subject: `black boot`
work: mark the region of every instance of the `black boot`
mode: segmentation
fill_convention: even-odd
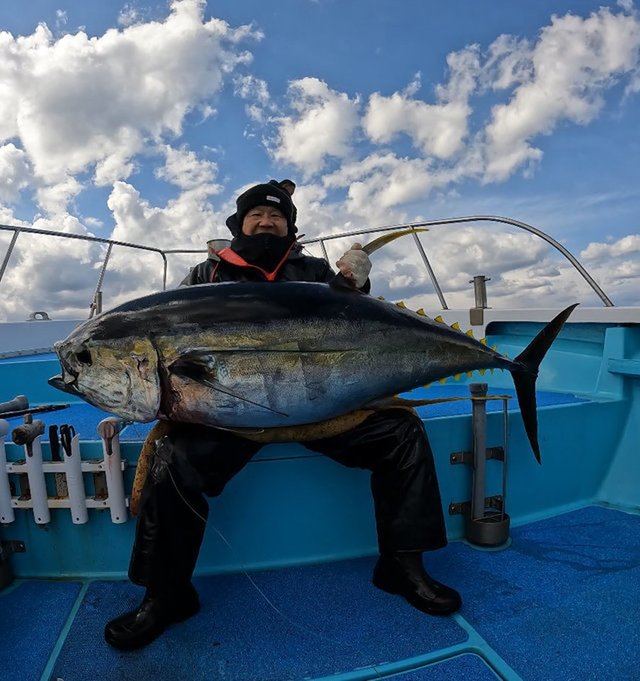
[[[170,594],[154,594],[148,589],[140,606],[136,609],[118,617],[107,623],[104,634],[106,642],[116,648],[123,650],[132,650],[144,647],[161,635],[171,624],[183,621],[196,614],[200,608],[199,599],[194,587],[190,585],[178,594],[174,592]]]
[[[372,582],[378,588],[389,593],[401,595],[414,607],[423,612],[433,615],[448,615],[458,610],[462,604],[460,594],[453,589],[432,579],[424,569],[421,552],[412,551],[383,554],[379,559],[374,570]]]

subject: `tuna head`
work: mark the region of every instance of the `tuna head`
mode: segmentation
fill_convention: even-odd
[[[62,374],[48,380],[52,386],[81,398],[99,408],[116,414],[127,420],[140,421],[150,421],[157,417],[160,406],[161,392],[157,353],[152,343],[147,339],[118,338],[97,340],[80,327],[66,339],[54,345],[62,367]]]

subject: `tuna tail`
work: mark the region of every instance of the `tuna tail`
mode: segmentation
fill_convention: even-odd
[[[511,369],[523,421],[528,438],[537,461],[541,464],[541,459],[537,435],[537,411],[535,387],[539,366],[563,325],[578,304],[574,304],[564,310],[543,328],[522,353],[515,358],[514,362],[517,366]]]

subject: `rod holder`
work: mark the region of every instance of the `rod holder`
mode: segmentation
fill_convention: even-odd
[[[507,412],[506,408],[507,398],[503,397],[504,431],[504,448],[486,448],[486,406],[487,400],[488,384],[476,383],[469,386],[471,394],[472,410],[473,452],[456,452],[451,455],[451,464],[471,464],[473,468],[471,498],[471,502],[451,503],[449,509],[450,514],[463,514],[465,518],[465,537],[472,544],[488,547],[495,547],[505,544],[509,538],[510,518],[505,511],[506,483]],[[501,460],[503,469],[501,494],[489,497],[486,495],[487,459]]]
[[[81,459],[79,439],[79,435],[75,434],[71,440],[71,452],[65,452],[63,462],[66,480],[70,511],[73,524],[85,524],[88,520],[87,500],[86,500]]]
[[[0,524],[8,524],[14,522],[15,516],[11,502],[12,495],[7,470],[7,464],[5,444],[5,438],[9,431],[9,422],[0,418]]]
[[[475,309],[488,309],[486,282],[491,280],[484,275],[476,275],[468,282],[474,284]]]
[[[105,474],[110,501],[109,505],[112,523],[123,523],[127,521],[127,511],[123,480],[121,472],[122,461],[121,456],[119,434],[126,422],[115,417],[107,417],[98,424],[97,430],[102,440],[103,451],[105,466]]]

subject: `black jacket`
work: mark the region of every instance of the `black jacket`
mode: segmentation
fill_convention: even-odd
[[[236,266],[220,259],[215,254],[211,254],[207,259],[194,267],[180,285],[190,285],[238,281],[265,281],[264,276],[257,270],[253,268]],[[304,255],[301,246],[295,245],[286,261],[281,267],[275,281],[299,281],[329,283],[337,276],[325,259]],[[361,290],[367,294],[370,289],[370,283],[368,279]]]

